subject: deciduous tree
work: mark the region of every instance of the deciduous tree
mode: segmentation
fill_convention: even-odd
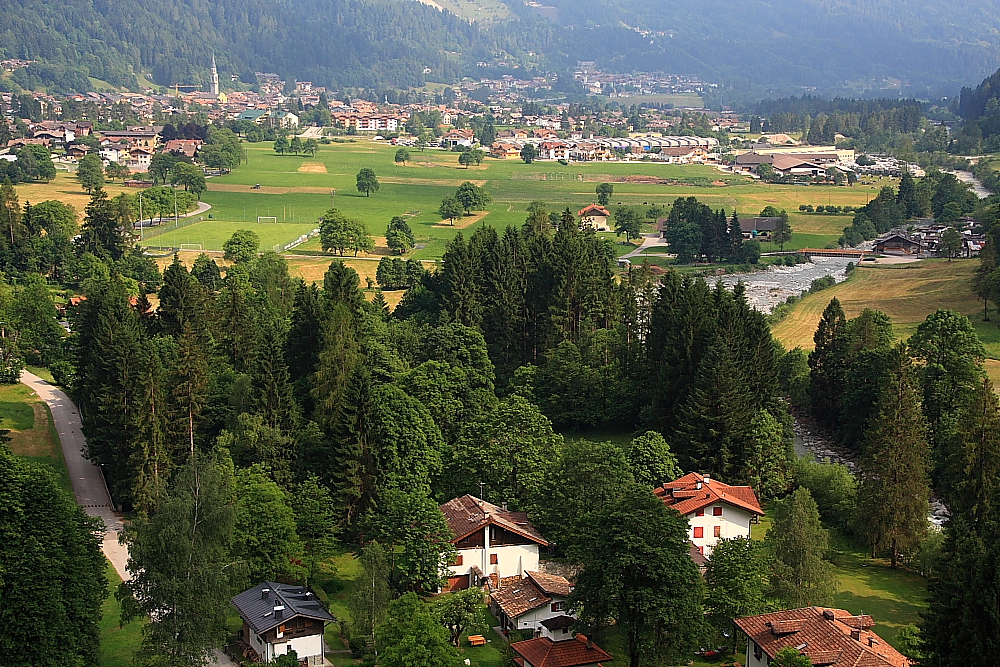
[[[837,588],[834,567],[823,558],[829,547],[828,532],[822,528],[816,503],[807,489],[799,488],[789,497],[774,504],[774,522],[765,539],[771,561],[771,593],[790,608],[827,604]]]

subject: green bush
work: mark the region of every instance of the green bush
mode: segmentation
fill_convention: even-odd
[[[850,531],[856,507],[856,481],[846,466],[841,464],[819,463],[806,458],[798,458],[793,465],[794,478],[798,486],[808,489],[817,503],[821,518],[825,523],[845,531]]]

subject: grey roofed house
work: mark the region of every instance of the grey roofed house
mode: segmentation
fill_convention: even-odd
[[[269,581],[265,581],[233,597],[232,602],[253,631],[259,636],[297,616],[331,622],[336,620],[316,597],[307,587],[288,585]],[[285,607],[276,611],[275,607]]]
[[[781,220],[779,217],[754,217],[752,218],[740,218],[741,232],[752,235],[753,231],[758,234],[770,234],[776,230]]]

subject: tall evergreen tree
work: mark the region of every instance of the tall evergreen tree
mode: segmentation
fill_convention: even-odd
[[[845,341],[844,334],[846,323],[844,312],[838,299],[834,298],[825,309],[814,337],[815,349],[809,356],[809,366],[811,370],[811,380],[809,391],[814,416],[825,425],[832,426],[839,415],[845,375],[844,361],[845,353]]]
[[[890,353],[891,361],[887,366],[888,376],[878,397],[873,415],[867,426],[863,442],[864,456],[861,460],[857,501],[859,513],[858,529],[875,552],[889,550],[893,569],[897,566],[899,554],[917,545],[926,532],[929,494],[929,453],[926,437],[926,426],[921,409],[914,369],[904,345],[900,344]]]
[[[130,236],[122,222],[119,212],[104,190],[98,187],[93,193],[87,207],[78,243],[81,251],[91,253],[100,258],[115,261],[120,260],[125,254]]]
[[[208,335],[207,327],[208,295],[206,290],[187,270],[176,255],[163,274],[163,284],[159,291],[160,305],[157,311],[159,321],[164,332],[176,338],[180,337],[185,328],[188,327],[203,337]]]
[[[771,593],[790,608],[828,604],[836,588],[836,576],[833,566],[824,559],[829,546],[828,532],[822,528],[816,503],[807,489],[799,488],[789,497],[775,504],[775,520],[764,541],[772,560]]]

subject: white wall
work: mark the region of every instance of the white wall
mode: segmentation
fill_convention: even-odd
[[[485,576],[495,573],[500,577],[523,576],[524,571],[537,571],[539,567],[539,545],[535,543],[524,545],[489,547],[489,536],[487,531],[485,539],[486,548],[465,549],[457,551],[463,560],[462,565],[454,565],[447,567],[451,577],[470,573],[472,566],[478,566]],[[490,557],[493,553],[498,556],[498,564],[490,564]],[[489,527],[483,529],[488,531]]]
[[[755,645],[753,641],[748,639],[747,662],[747,667],[767,667],[768,655],[762,651],[761,654],[761,660],[756,660],[754,652],[754,647]]]
[[[703,547],[704,556],[709,556],[716,543],[721,539],[730,539],[750,536],[750,526],[753,515],[747,511],[724,502],[704,507],[704,516],[697,516],[693,513],[687,516],[690,522],[689,537],[696,546]],[[704,529],[702,538],[694,537],[696,526]],[[712,510],[716,507],[722,507],[722,516],[714,516]],[[720,527],[720,537],[714,537],[714,530],[716,526]]]
[[[560,601],[565,602],[565,598],[557,597],[553,597],[552,601],[527,613],[516,619],[517,629],[522,630],[527,629],[532,631],[539,630],[546,632],[539,624],[543,621],[557,616],[568,615],[565,610],[556,612],[551,611],[551,605],[556,602]],[[557,640],[562,637],[557,636]]]
[[[315,655],[322,655],[323,649],[322,634],[317,634],[291,639],[288,643],[291,649],[295,650],[300,660]]]

